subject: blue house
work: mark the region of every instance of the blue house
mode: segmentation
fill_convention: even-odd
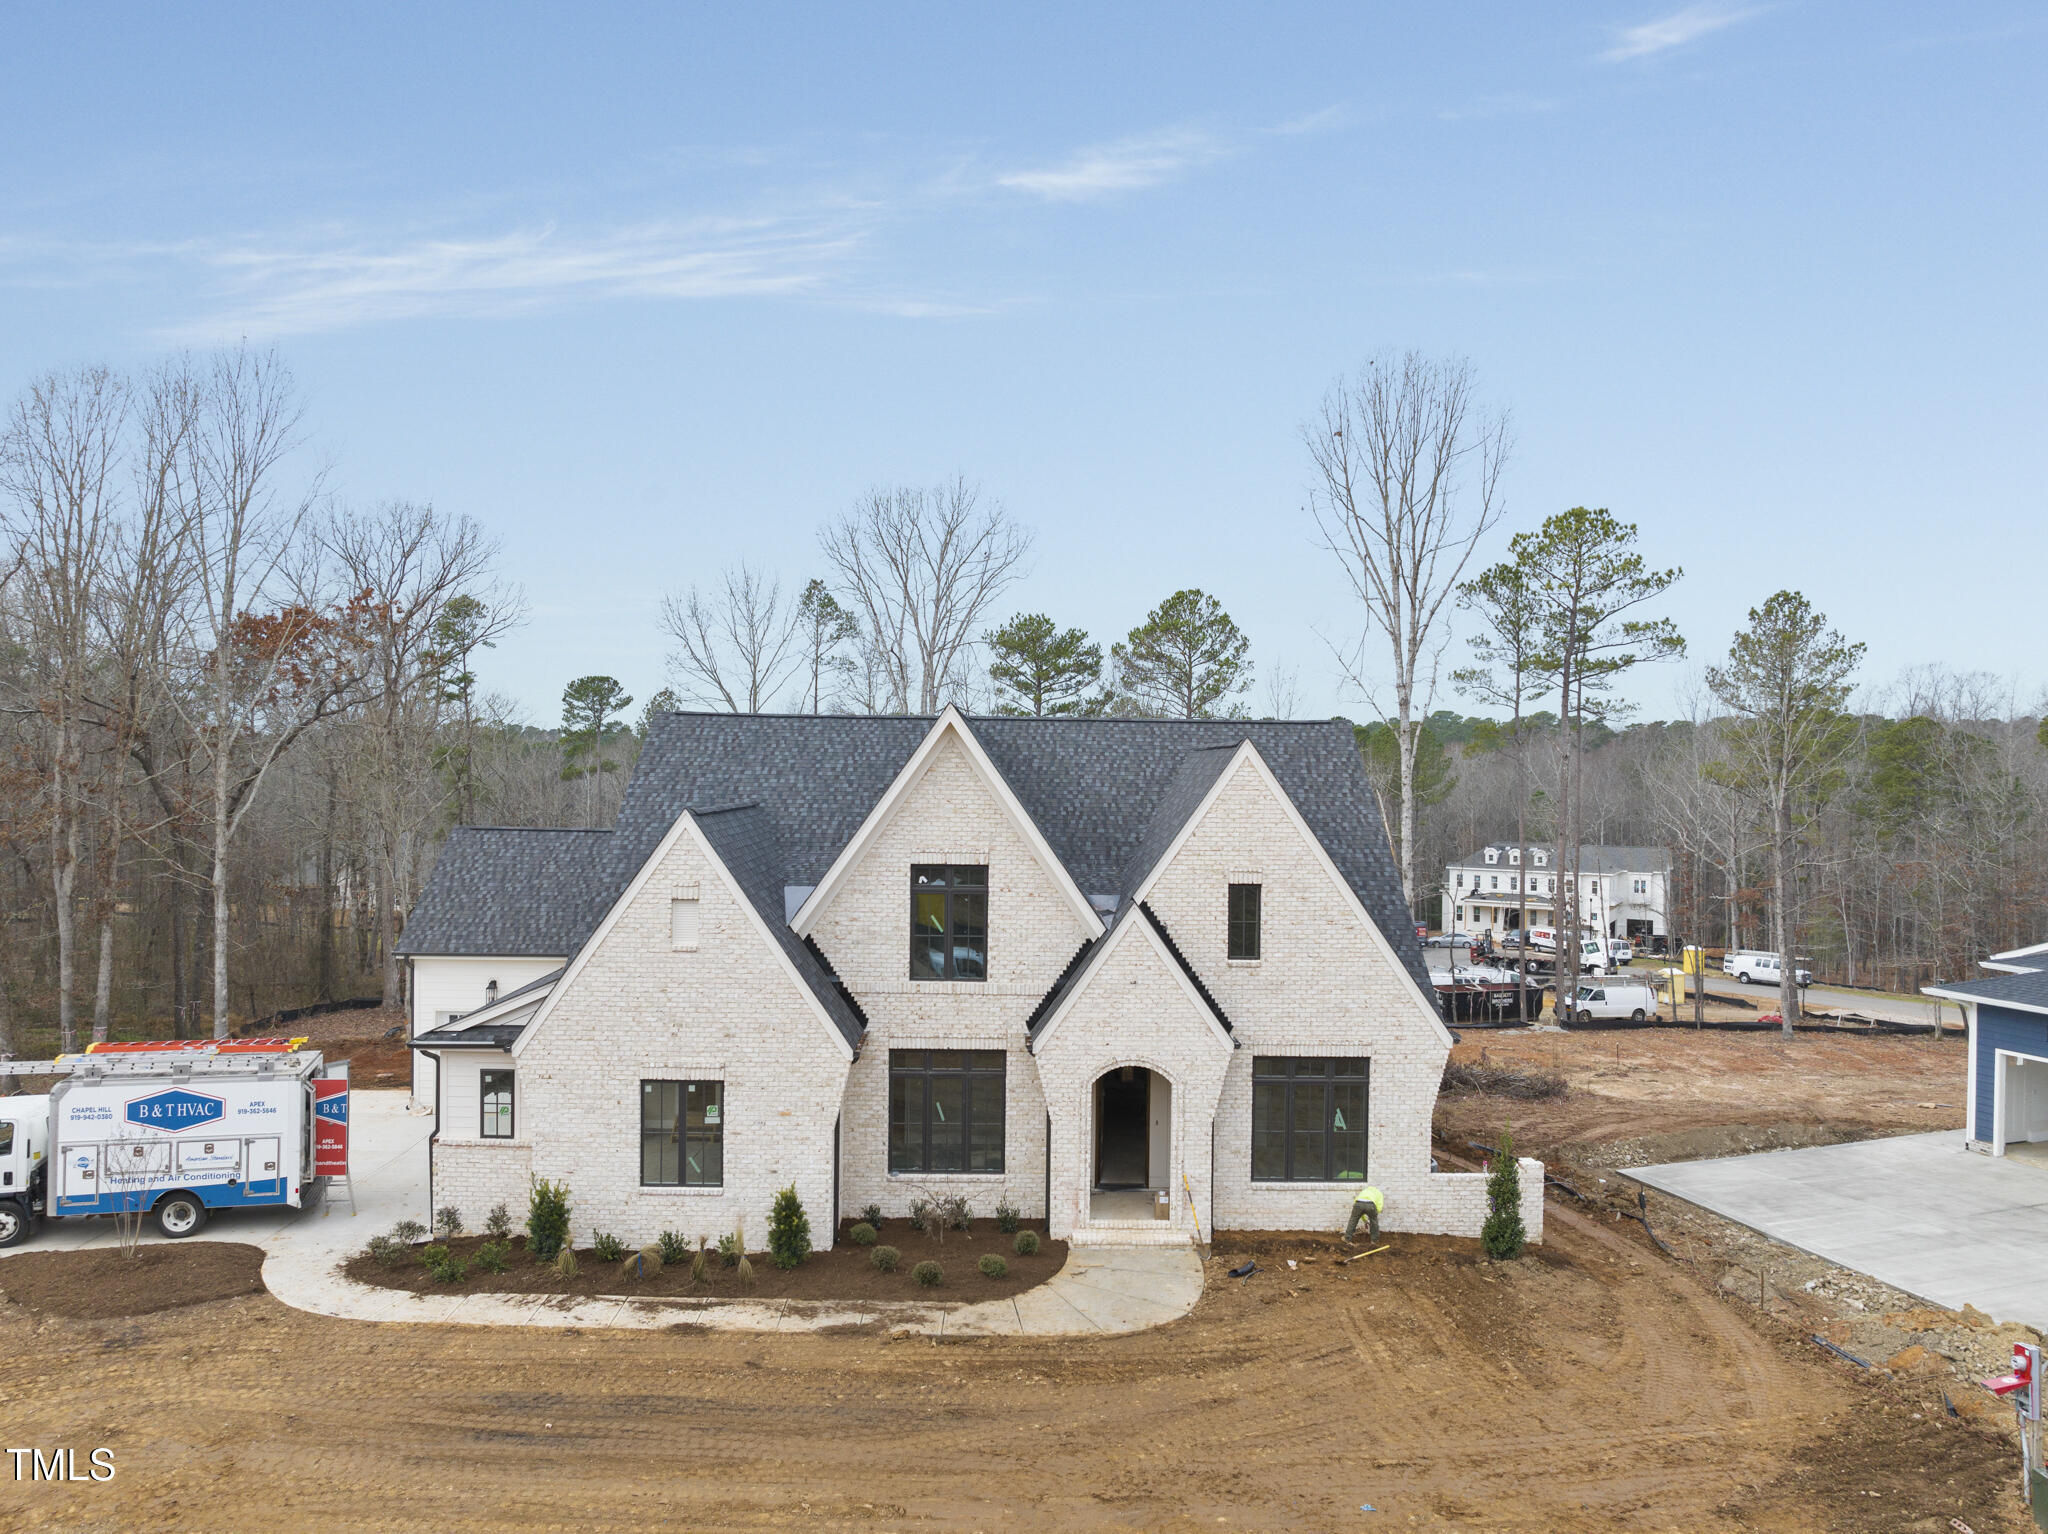
[[[1969,1067],[1966,1090],[1969,1147],[1997,1156],[2011,1155],[2048,1164],[2048,942],[1994,955],[1981,966],[1992,973],[1981,979],[1923,988],[1924,994],[1961,1004],[1968,1026]]]

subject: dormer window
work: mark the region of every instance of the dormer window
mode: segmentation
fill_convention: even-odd
[[[1519,848],[1509,850],[1509,860],[1511,864],[1519,865],[1521,856]]]
[[[911,935],[910,978],[916,980],[986,981],[987,903],[988,866],[916,865],[911,868]]]
[[[1485,852],[1485,862],[1490,865],[1497,864],[1499,860],[1499,854],[1498,849],[1489,847]]]
[[[1547,866],[1547,854],[1542,851],[1535,851],[1533,855],[1534,862],[1537,867],[1542,867]]]

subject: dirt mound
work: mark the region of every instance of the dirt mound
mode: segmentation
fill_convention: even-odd
[[[142,1315],[261,1292],[262,1249],[247,1244],[195,1241],[175,1245],[150,1243],[127,1256],[114,1249],[19,1253],[0,1263],[0,1294],[13,1304],[48,1315],[92,1319]]]
[[[1453,1061],[1447,1063],[1441,1082],[1441,1090],[1448,1093],[1474,1092],[1522,1100],[1539,1100],[1562,1097],[1568,1089],[1564,1076],[1551,1072]]]

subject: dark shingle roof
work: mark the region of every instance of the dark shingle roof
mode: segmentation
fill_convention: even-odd
[[[1668,872],[1672,863],[1669,848],[1643,846],[1580,844],[1580,873],[1585,874]],[[1528,848],[1549,854],[1548,871],[1559,871],[1562,852],[1550,844],[1530,842]],[[1456,867],[1487,867],[1485,860],[1486,845],[1450,866]],[[1505,858],[1516,844],[1509,841],[1488,844]]]
[[[1994,1004],[2004,1003],[2029,1008],[2048,1009],[2048,971],[2030,970],[2018,973],[1994,975],[1972,980],[1942,984],[1928,989],[1959,995]]]
[[[611,831],[464,826],[452,829],[396,947],[400,955],[571,956],[603,917],[619,887],[612,884],[607,853],[613,838]]]
[[[401,950],[413,953],[573,952],[687,807],[748,804],[765,828],[731,856],[754,860],[749,893],[776,930],[784,928],[783,886],[817,885],[934,724],[930,717],[667,714],[656,717],[610,838],[583,833],[497,832],[492,837],[586,838],[606,849],[592,857],[586,891],[538,890],[533,867],[551,858],[470,833],[482,846],[457,847],[458,831],[442,854],[451,882],[438,865]],[[973,732],[1082,892],[1131,891],[1212,785],[1236,745],[1249,738],[1418,984],[1427,992],[1429,981],[1373,794],[1348,723],[971,718]],[[504,928],[570,931],[574,938],[555,946],[503,949]],[[516,922],[491,909],[496,901],[535,909]],[[422,928],[445,946],[425,947],[415,936]],[[565,870],[574,853],[560,850],[551,860]]]

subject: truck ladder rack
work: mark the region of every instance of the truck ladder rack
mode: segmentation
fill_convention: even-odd
[[[0,1059],[0,1075],[34,1076],[69,1075],[93,1078],[137,1075],[210,1077],[231,1076],[266,1076],[296,1073],[306,1068],[309,1053],[216,1056],[167,1051],[110,1055],[77,1055],[48,1060],[22,1060]]]

